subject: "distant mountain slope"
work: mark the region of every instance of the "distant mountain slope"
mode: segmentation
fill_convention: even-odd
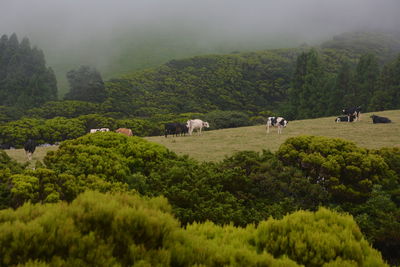
[[[293,37],[280,35],[261,37],[257,40],[247,39],[240,43],[227,41],[221,42],[212,41],[209,36],[197,36],[189,31],[176,32],[170,29],[163,32],[152,30],[144,31],[140,34],[136,34],[134,39],[129,33],[101,42],[89,41],[84,43],[76,41],[73,45],[62,48],[57,46],[44,48],[49,66],[53,68],[56,74],[59,86],[59,95],[63,96],[68,89],[66,77],[66,72],[82,65],[91,65],[96,67],[102,74],[105,80],[135,71],[156,67],[171,60],[183,59],[188,57],[211,54],[228,54],[234,51],[257,51],[272,48],[285,48],[298,46],[300,42]],[[399,51],[400,37],[392,34],[372,33],[346,33],[337,36],[321,45],[322,49],[339,49],[349,58],[353,57],[358,58],[360,53],[368,51],[374,51],[382,57],[382,61],[386,61]]]
[[[375,54],[380,58],[381,62],[385,62],[389,60],[395,56],[400,52],[400,35],[385,33],[378,33],[356,32],[352,32],[348,33],[344,33],[333,37],[333,39],[329,41],[325,42],[321,44],[321,48],[326,49],[334,49],[347,51],[349,53],[356,55],[367,53],[371,53]]]
[[[134,29],[132,34],[129,30],[123,34],[117,33],[113,36],[104,37],[102,41],[92,41],[80,42],[77,40],[70,45],[60,44],[55,44],[49,47],[45,44],[41,45],[44,49],[48,63],[55,71],[59,85],[60,96],[64,95],[68,89],[66,77],[66,72],[72,69],[77,68],[81,65],[88,65],[95,66],[102,74],[105,80],[135,71],[158,66],[171,60],[182,59],[195,56],[211,54],[227,54],[233,51],[254,51],[263,49],[295,47],[301,43],[294,37],[285,36],[276,34],[275,35],[261,36],[257,39],[243,38],[239,44],[237,41],[227,40],[223,41],[219,38],[200,34],[196,31],[191,31],[187,29],[180,30],[167,28],[162,30],[147,28],[140,31]]]
[[[136,107],[135,115],[143,116],[158,113],[172,112],[176,113],[189,112],[204,112],[215,109],[228,110],[249,110],[272,109],[275,104],[283,100],[289,86],[293,63],[298,52],[296,49],[285,49],[260,52],[224,55],[215,55],[201,56],[180,60],[173,60],[159,67],[126,75],[118,79],[113,79],[106,84],[111,96],[110,103],[113,107],[128,108],[119,111],[130,114]]]
[[[158,67],[142,71],[137,71],[119,78],[110,80],[107,84],[110,96],[108,103],[123,113],[138,116],[146,116],[165,113],[204,112],[217,109],[259,112],[264,111],[278,111],[284,109],[283,105],[287,97],[297,56],[303,51],[307,51],[312,48],[305,45],[298,48],[269,50],[247,53],[239,53],[224,55],[208,55],[170,61]],[[336,74],[343,62],[348,62],[354,66],[362,54],[368,52],[375,53],[379,61],[383,63],[393,58],[395,54],[399,52],[398,42],[400,39],[386,38],[386,35],[361,33],[348,34],[338,36],[316,48],[322,61],[322,65],[327,73]]]

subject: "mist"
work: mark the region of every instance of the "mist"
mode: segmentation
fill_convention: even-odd
[[[233,51],[245,51],[284,47],[295,47],[302,43],[316,44],[329,39],[334,35],[351,31],[382,31],[389,32],[398,31],[400,24],[398,13],[400,9],[400,1],[396,0],[252,0],[245,1],[227,0],[41,0],[0,0],[0,35],[5,34],[17,33],[19,38],[28,37],[32,44],[44,50],[48,64],[58,72],[64,72],[70,67],[85,64],[95,65],[107,73],[117,72],[107,70],[118,64],[121,60],[136,60],[141,63],[134,67],[138,69],[161,63],[173,58],[208,53],[227,53]]]

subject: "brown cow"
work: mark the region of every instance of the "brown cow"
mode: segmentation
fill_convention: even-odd
[[[133,136],[132,130],[127,128],[119,128],[115,131],[118,133],[125,134],[123,135],[129,136]]]

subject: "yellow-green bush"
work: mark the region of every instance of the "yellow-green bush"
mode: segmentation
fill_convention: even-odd
[[[72,203],[40,204],[35,205],[28,203],[15,210],[0,210],[0,266],[20,265],[31,266],[124,266],[298,266],[304,265],[309,266],[341,266],[386,266],[379,253],[370,247],[350,215],[343,215],[324,209],[314,212],[297,212],[287,216],[281,220],[270,220],[263,222],[257,227],[252,225],[242,228],[231,225],[219,226],[209,222],[201,224],[194,223],[183,230],[170,213],[171,208],[164,197],[147,199],[125,194],[104,194],[91,191],[87,191],[76,198]]]

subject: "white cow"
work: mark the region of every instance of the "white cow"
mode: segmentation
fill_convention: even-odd
[[[189,133],[191,136],[194,129],[198,129],[197,131],[198,135],[200,135],[203,127],[209,128],[209,123],[207,122],[205,122],[199,119],[196,119],[192,120],[188,120],[186,125],[188,129]]]
[[[90,129],[90,133],[102,132],[106,132],[110,131],[109,128],[101,128],[99,129]]]
[[[280,134],[282,133],[282,129],[287,126],[288,122],[287,120],[286,120],[282,117],[268,117],[267,126],[266,124],[267,132],[268,134],[269,132],[269,127],[273,126],[278,128],[278,134]]]

